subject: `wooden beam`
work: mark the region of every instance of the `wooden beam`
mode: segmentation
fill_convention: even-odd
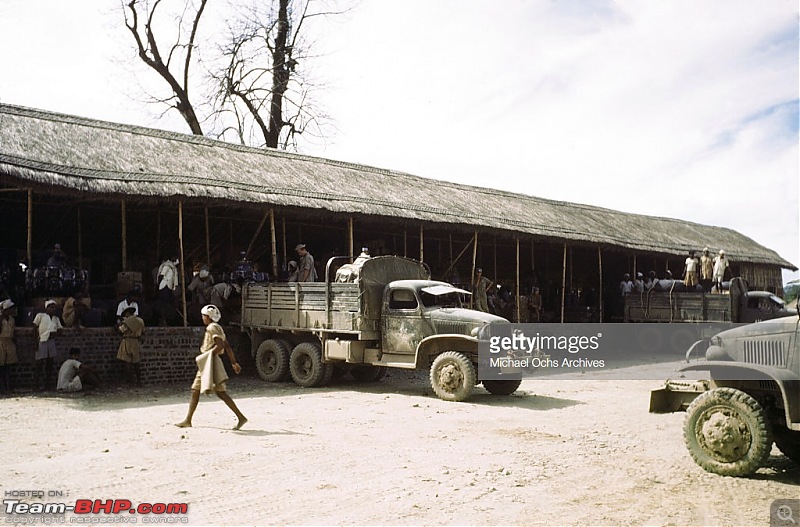
[[[121,203],[121,233],[122,243],[121,247],[122,267],[122,271],[125,272],[127,271],[127,223],[126,204],[126,200],[122,198]]]
[[[77,210],[77,230],[78,252],[78,267],[82,268],[82,228],[81,207],[78,203]]]
[[[266,211],[264,215],[259,224],[249,244],[244,258],[249,260],[253,248],[258,236],[260,233],[266,221],[270,214],[270,211]]]
[[[561,315],[560,319],[561,323],[564,323],[565,307],[565,300],[566,278],[567,250],[567,246],[564,242],[563,254],[562,271],[562,278],[561,311]]]
[[[271,251],[272,267],[272,275],[273,279],[276,279],[278,275],[277,246],[276,233],[274,211],[271,207],[269,211],[270,223]]]
[[[353,219],[351,215],[348,219],[348,254],[351,264],[354,260],[354,228]]]
[[[27,197],[27,242],[26,257],[28,266],[31,267],[32,265],[32,231],[33,209],[33,194],[32,190],[28,190]]]
[[[206,263],[210,271],[211,267],[211,261],[210,254],[211,250],[210,245],[210,238],[209,217],[209,213],[207,205],[204,209],[205,235],[206,259]]]
[[[420,238],[419,247],[419,259],[422,263],[424,260],[424,229],[422,224],[420,224],[419,231]]]
[[[521,309],[520,302],[521,304],[520,287],[520,242],[519,238],[516,238],[516,303],[516,322],[521,322]],[[496,238],[495,241],[496,244]]]
[[[182,200],[178,202],[178,233],[180,256],[180,269],[181,275],[179,278],[181,286],[182,310],[184,328],[188,325],[185,276],[186,278],[184,251],[183,228],[183,202]]]
[[[470,308],[473,309],[474,307],[475,285],[475,274],[477,254],[478,234],[477,228],[474,234],[473,249],[472,268],[470,276],[471,292],[473,293],[470,297]]]
[[[598,257],[599,279],[599,322],[603,323],[603,287],[602,264],[602,253],[600,247],[598,247]]]

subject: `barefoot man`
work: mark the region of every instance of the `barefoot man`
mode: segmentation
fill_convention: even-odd
[[[200,354],[197,358],[198,372],[191,387],[192,392],[188,412],[184,421],[176,424],[177,427],[184,428],[192,426],[192,418],[198,404],[201,391],[208,393],[212,391],[234,412],[238,420],[233,429],[238,430],[247,422],[247,418],[243,415],[226,391],[227,376],[220,355],[226,351],[236,375],[241,372],[241,368],[237,361],[233,350],[227,340],[223,329],[218,323],[221,317],[219,309],[213,305],[207,305],[201,309],[202,320],[206,327],[200,349]]]

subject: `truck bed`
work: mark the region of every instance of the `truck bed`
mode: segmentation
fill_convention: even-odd
[[[625,297],[624,308],[624,322],[687,322],[710,321],[731,321],[731,300],[730,295],[716,295],[692,292],[671,293],[667,292],[652,292],[648,293],[633,293]]]
[[[377,322],[366,318],[363,313],[361,289],[357,283],[253,283],[246,283],[242,296],[242,326],[247,327],[293,331],[315,331],[358,334],[377,331]],[[330,311],[326,308],[328,301],[326,294],[326,286],[330,287]]]

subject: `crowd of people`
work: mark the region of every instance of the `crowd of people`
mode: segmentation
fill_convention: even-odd
[[[647,293],[653,291],[698,292],[721,294],[725,293],[725,279],[730,273],[730,262],[726,255],[725,250],[720,250],[716,256],[712,257],[707,247],[702,250],[702,255],[698,258],[695,251],[690,250],[685,261],[681,279],[674,279],[670,270],[666,270],[663,278],[658,278],[655,271],[650,271],[645,278],[642,272],[637,272],[635,280],[631,280],[630,273],[625,273],[619,285],[620,296],[624,297],[634,293]]]
[[[82,329],[88,325],[99,325],[94,318],[87,324],[93,311],[92,301],[85,291],[77,291],[65,298],[57,299],[47,298],[39,309],[33,308],[29,311],[36,314],[29,323],[35,328],[37,343],[32,365],[34,390],[72,392],[102,387],[102,381],[96,371],[80,359],[80,348],[70,348],[67,357],[55,371],[56,361],[62,356],[57,344],[57,334],[66,328]],[[116,305],[113,327],[120,337],[116,358],[121,367],[121,376],[130,386],[142,383],[141,360],[141,340],[147,329],[143,311],[146,307],[151,321],[156,324],[167,325],[181,315],[178,305],[178,295],[181,282],[178,258],[167,258],[154,271],[154,285],[157,292],[155,305],[142,304],[142,290],[131,288]],[[193,267],[191,278],[186,278],[190,319],[196,310],[199,321],[215,331],[228,300],[236,294],[240,294],[244,279],[268,279],[265,273],[258,273],[243,257],[234,271],[216,282],[206,264],[198,264]],[[17,306],[11,298],[0,301],[0,393],[10,393],[12,389],[12,370],[19,362],[15,333],[18,316]],[[299,258],[289,262],[283,280],[299,282],[312,282],[318,278],[314,259],[304,244],[298,244],[295,250]],[[61,268],[67,264],[67,256],[57,243],[47,263],[48,267]],[[224,345],[217,343],[219,349],[205,341],[203,348],[232,352],[225,339]],[[247,420],[240,416],[239,427]]]

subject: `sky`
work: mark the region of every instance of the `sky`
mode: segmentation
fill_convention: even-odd
[[[391,169],[421,176],[636,213],[675,218],[735,229],[800,267],[800,157],[798,135],[800,86],[798,5],[796,1],[706,0],[645,1],[561,0],[350,0],[348,13],[307,26],[315,54],[309,67],[316,83],[315,102],[331,119],[325,138],[302,142],[300,153]],[[0,0],[0,102],[189,133],[179,116],[145,103],[144,92],[158,91],[161,82],[137,62],[116,1]],[[799,278],[797,273],[783,272],[785,281]],[[210,23],[204,30],[214,32],[220,27]]]

